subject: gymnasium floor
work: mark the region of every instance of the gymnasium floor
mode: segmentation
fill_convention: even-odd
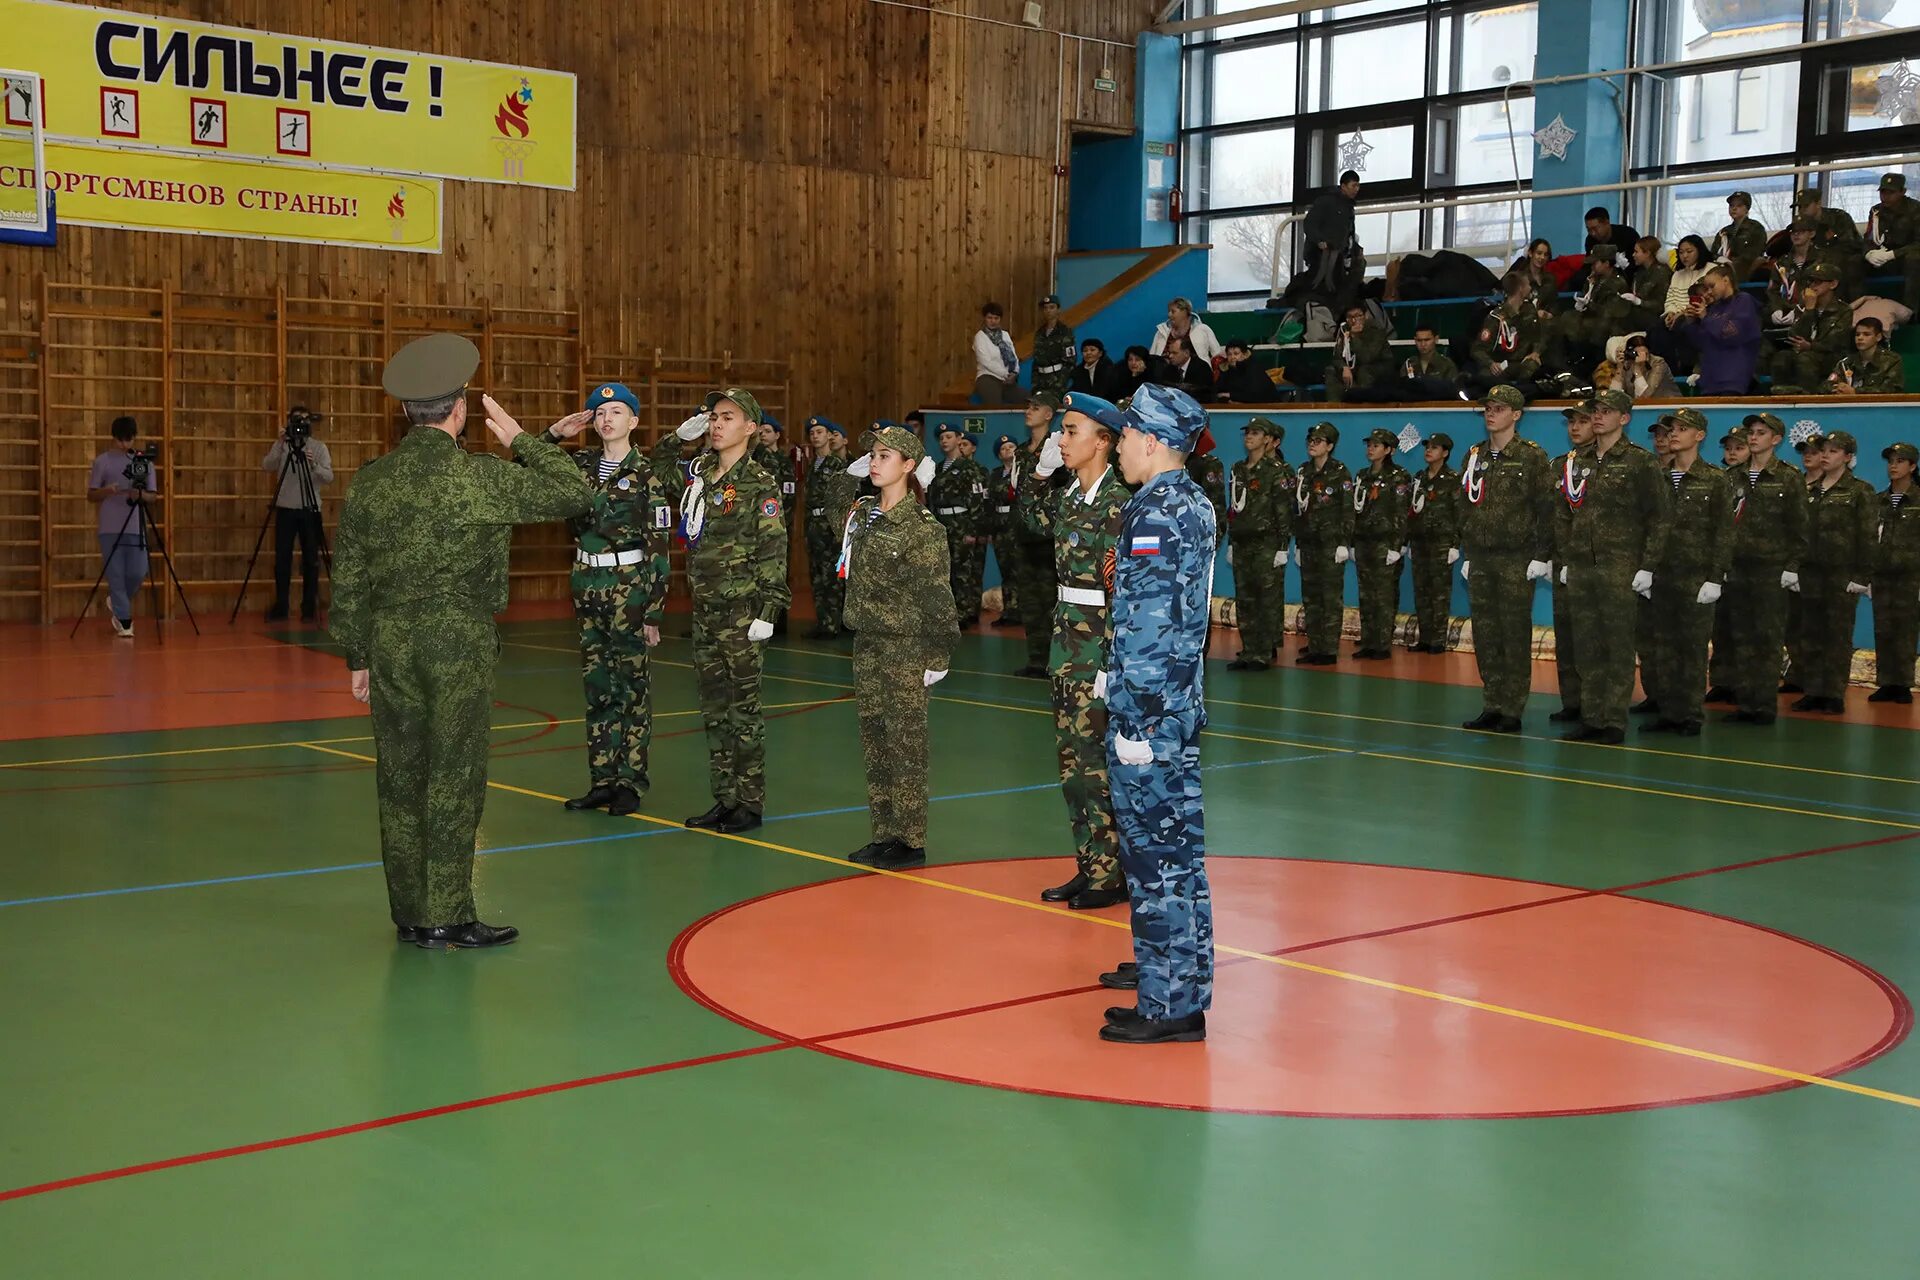
[[[507,624],[480,873],[483,914],[526,935],[499,953],[430,953],[395,945],[384,914],[366,724],[320,634],[242,625],[117,645],[100,630],[0,630],[0,1275],[15,1277],[385,1276],[426,1269],[551,1276],[1090,1277],[1893,1277],[1920,1270],[1920,1050],[1907,1042],[1920,967],[1920,738],[1911,715],[1631,739],[1623,749],[1558,743],[1538,699],[1518,740],[1459,730],[1479,706],[1468,657],[1242,676],[1211,665],[1205,789],[1222,970],[1207,1044],[1148,1048],[1101,1045],[1098,971],[1127,955],[1123,911],[1083,916],[1040,907],[1033,893],[1068,874],[1044,685],[998,674],[1018,663],[1018,633],[969,635],[935,705],[933,861],[923,874],[873,875],[836,860],[867,838],[845,648],[777,640],[769,657],[770,821],[749,839],[686,832],[676,822],[708,804],[685,640],[669,638],[657,674],[654,788],[640,819],[562,813],[556,801],[583,786],[578,668],[567,621],[536,616]]]

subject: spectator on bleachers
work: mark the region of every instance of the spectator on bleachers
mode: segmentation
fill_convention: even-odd
[[[1879,318],[1869,316],[1861,319],[1854,326],[1855,351],[1841,358],[1829,378],[1828,390],[1836,394],[1903,394],[1906,390],[1902,357],[1884,347],[1885,330]]]
[[[1759,311],[1751,295],[1738,291],[1729,268],[1715,265],[1703,276],[1703,296],[1694,298],[1676,328],[1699,352],[1696,391],[1702,395],[1744,395],[1750,390],[1759,358],[1761,340]]]
[[[1470,399],[1484,396],[1492,387],[1505,383],[1514,386],[1531,399],[1537,392],[1533,385],[1542,363],[1546,327],[1528,300],[1531,285],[1526,277],[1515,274],[1503,280],[1503,302],[1486,316],[1481,330],[1471,346],[1471,366],[1462,383]]]
[[[1907,198],[1905,176],[1897,171],[1883,174],[1879,184],[1880,203],[1870,213],[1866,241],[1865,261],[1874,271],[1904,276],[1902,302],[1911,310],[1920,311],[1920,203]]]
[[[1117,404],[1123,399],[1130,397],[1142,385],[1150,380],[1153,366],[1153,358],[1146,347],[1135,344],[1126,348],[1121,366],[1117,371],[1113,385],[1116,395],[1107,398]]]
[[[1814,220],[1798,216],[1789,227],[1789,251],[1770,260],[1767,272],[1768,284],[1763,311],[1768,322],[1775,327],[1790,327],[1799,317],[1800,301],[1808,269],[1823,261],[1839,270],[1827,253],[1814,245],[1819,226]]]
[[[1004,309],[999,303],[990,301],[981,308],[981,327],[972,338],[972,352],[976,366],[974,397],[985,406],[1018,405],[1025,401],[1019,387],[1019,361],[1012,342],[1004,327]]]
[[[1550,242],[1542,237],[1529,242],[1523,255],[1512,264],[1509,274],[1523,275],[1530,283],[1529,300],[1544,319],[1560,309],[1559,299],[1560,281],[1547,267],[1553,256]]]
[[[1626,321],[1630,330],[1646,331],[1663,326],[1663,317],[1673,270],[1661,259],[1660,243],[1656,237],[1647,236],[1635,243],[1627,292],[1621,296],[1631,307]]]
[[[1765,370],[1772,377],[1774,393],[1795,390],[1817,394],[1826,389],[1828,377],[1842,357],[1854,349],[1852,309],[1837,297],[1838,273],[1830,265],[1820,263],[1807,270],[1802,290],[1799,314],[1785,336],[1784,345],[1769,354]]]
[[[1632,396],[1636,402],[1679,398],[1680,392],[1671,370],[1666,361],[1652,352],[1643,334],[1627,337],[1618,364],[1609,364],[1611,374],[1607,384]]]
[[[1607,340],[1625,331],[1631,308],[1623,299],[1623,285],[1616,271],[1613,247],[1603,244],[1589,254],[1587,284],[1574,301],[1573,308],[1550,321],[1545,350],[1545,364],[1557,369],[1589,373],[1603,356]]]
[[[1365,306],[1355,303],[1345,309],[1340,330],[1336,334],[1333,352],[1324,377],[1327,401],[1338,404],[1356,390],[1369,391],[1392,377],[1393,353],[1386,333],[1371,324]]]
[[[1156,384],[1177,388],[1202,401],[1210,399],[1214,380],[1211,366],[1192,349],[1186,336],[1173,333],[1167,337],[1159,369],[1150,380]]]
[[[1308,281],[1306,292],[1336,305],[1344,300],[1348,287],[1362,269],[1361,250],[1355,235],[1357,197],[1360,189],[1358,173],[1348,170],[1341,173],[1337,187],[1323,192],[1310,205],[1304,220],[1304,244],[1302,276]]]
[[[1187,340],[1190,350],[1204,362],[1209,363],[1222,352],[1221,344],[1209,326],[1195,314],[1192,303],[1184,297],[1177,297],[1168,302],[1167,320],[1158,326],[1150,350],[1152,355],[1165,356],[1168,340],[1175,335]]]
[[[1764,226],[1750,217],[1752,198],[1748,192],[1736,191],[1727,198],[1729,223],[1716,234],[1713,246],[1714,259],[1731,267],[1737,281],[1743,282],[1751,278],[1764,253],[1768,235]]]
[[[1665,324],[1672,329],[1687,312],[1691,301],[1690,292],[1704,277],[1711,264],[1705,242],[1698,235],[1688,235],[1681,238],[1675,248],[1675,259],[1664,307]]]
[[[1633,247],[1640,238],[1639,233],[1629,225],[1612,223],[1610,213],[1605,207],[1595,206],[1587,211],[1585,216],[1586,236],[1584,250],[1590,255],[1596,246],[1607,245],[1614,249],[1616,269],[1625,269],[1629,264]]]
[[[1275,384],[1266,371],[1255,362],[1250,344],[1243,340],[1233,339],[1226,344],[1227,366],[1220,374],[1215,385],[1215,398],[1220,401],[1244,404],[1260,404],[1273,402],[1276,398]]]
[[[1414,331],[1414,354],[1389,367],[1388,376],[1369,386],[1346,390],[1344,400],[1354,403],[1390,403],[1457,399],[1460,375],[1453,361],[1438,349],[1438,332],[1431,324],[1421,324]]]
[[[1068,391],[1076,391],[1111,401],[1118,398],[1114,393],[1120,377],[1120,369],[1107,355],[1103,341],[1097,338],[1087,338],[1081,342],[1079,363],[1074,367]]]
[[[1845,210],[1824,208],[1822,193],[1813,189],[1801,190],[1795,199],[1798,216],[1815,224],[1813,247],[1824,254],[1839,273],[1842,296],[1850,298],[1858,294],[1865,267],[1863,239],[1859,227]]]

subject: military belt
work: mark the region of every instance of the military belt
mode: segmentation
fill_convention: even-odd
[[[935,514],[941,516],[953,516],[963,514],[968,510],[963,506],[954,506],[952,507],[944,507],[935,509]]]
[[[599,568],[636,565],[645,561],[650,555],[644,548],[619,552],[593,553],[576,552],[576,565]]]
[[[1036,366],[1036,372],[1049,374],[1061,371],[1068,366],[1064,364],[1054,364],[1047,366]]]
[[[995,507],[996,513],[1010,513],[1011,507],[1006,505],[1001,505]]]
[[[1106,593],[1101,590],[1060,585],[1058,589],[1058,600],[1063,603],[1088,607],[1105,607],[1107,603]]]
[[[822,508],[812,508],[809,512],[810,516],[817,517],[824,517],[826,510],[823,506]]]

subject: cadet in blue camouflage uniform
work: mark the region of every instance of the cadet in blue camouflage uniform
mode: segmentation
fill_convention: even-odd
[[[1185,453],[1207,421],[1204,409],[1181,391],[1147,384],[1130,401],[1119,451],[1123,471],[1139,488],[1124,510],[1117,542],[1111,655],[1103,691],[1107,697],[1110,777],[1132,907],[1134,967],[1102,975],[1103,985],[1137,989],[1136,1006],[1108,1009],[1102,1039],[1141,1044],[1204,1040],[1213,979],[1213,920],[1206,872],[1199,738],[1206,721],[1203,681],[1216,536],[1211,504],[1184,469]]]
[[[806,633],[809,640],[837,637],[843,630],[844,584],[836,569],[845,517],[855,498],[855,482],[846,475],[847,463],[833,451],[833,436],[844,438],[844,429],[829,420],[815,416],[807,421],[808,435],[813,457],[807,474],[805,540],[816,619],[815,625]]]
[[[580,450],[573,458],[593,491],[593,507],[569,523],[577,543],[571,586],[582,649],[590,789],[565,803],[570,811],[605,808],[614,816],[632,814],[647,790],[651,726],[649,648],[658,644],[670,572],[669,556],[674,518],[672,506],[643,453],[631,442],[639,407],[637,396],[622,384],[606,383],[589,393],[586,413],[573,415],[550,428],[545,438],[552,443],[578,435],[590,417],[601,446]]]
[[[1300,573],[1305,651],[1299,662],[1305,665],[1328,665],[1337,661],[1337,646],[1342,627],[1345,564],[1350,558],[1354,515],[1352,503],[1353,481],[1346,466],[1331,456],[1340,434],[1332,423],[1322,421],[1309,429],[1307,439],[1308,462],[1296,472],[1293,537],[1297,548]]]
[[[1395,434],[1381,427],[1370,432],[1366,446],[1370,465],[1354,478],[1353,505],[1355,514],[1352,548],[1358,590],[1360,634],[1354,657],[1365,660],[1388,659],[1397,608],[1408,522],[1408,507],[1411,478],[1392,458],[1398,441]]]
[[[459,335],[439,334],[409,342],[386,366],[382,385],[404,405],[411,428],[394,450],[364,466],[355,477],[341,514],[333,575],[332,637],[345,651],[352,695],[371,707],[383,862],[397,939],[427,948],[496,946],[514,941],[518,930],[479,922],[473,889],[475,842],[487,785],[489,723],[499,642],[493,616],[508,604],[508,556],[513,524],[578,517],[588,509],[592,495],[565,451],[527,434],[489,397],[483,397],[489,430],[524,466],[512,466],[494,455],[465,453],[458,443],[467,422],[466,386],[479,362],[478,348]]]

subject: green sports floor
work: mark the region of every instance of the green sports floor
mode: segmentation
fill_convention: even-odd
[[[211,625],[158,646],[32,629],[0,631],[0,1076],[0,1277],[343,1277],[436,1273],[570,1277],[1905,1277],[1920,1274],[1920,1049],[1907,1042],[1920,966],[1920,735],[1908,724],[1783,718],[1770,732],[1712,724],[1699,740],[1633,736],[1624,748],[1559,743],[1537,696],[1520,739],[1461,731],[1479,707],[1467,657],[1242,675],[1211,663],[1204,785],[1221,970],[1207,1043],[1143,1048],[1101,1044],[1099,971],[1128,956],[1124,910],[1076,916],[1034,898],[1071,868],[1043,683],[1002,675],[1021,660],[1018,633],[968,635],[934,703],[931,862],[920,874],[876,875],[837,860],[868,838],[845,645],[776,640],[768,657],[770,813],[762,831],[731,839],[676,826],[706,806],[705,755],[683,638],[659,651],[652,791],[639,818],[566,814],[556,800],[584,788],[578,669],[569,622],[540,617],[506,624],[479,881],[483,917],[524,931],[499,952],[432,953],[396,945],[385,916],[367,730],[319,633]]]

